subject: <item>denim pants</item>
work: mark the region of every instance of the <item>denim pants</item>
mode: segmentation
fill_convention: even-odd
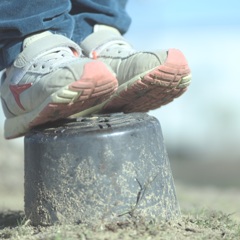
[[[127,0],[47,0],[0,0],[0,70],[10,66],[22,49],[22,43],[25,37],[31,34],[47,30],[64,35],[76,42],[79,43],[87,36],[92,33],[94,24],[103,24],[115,27],[123,34],[126,32],[130,24],[131,20],[125,9]]]

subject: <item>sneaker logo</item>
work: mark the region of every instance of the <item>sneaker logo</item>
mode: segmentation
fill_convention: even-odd
[[[14,97],[17,104],[21,109],[25,111],[25,109],[21,103],[20,98],[20,94],[32,86],[32,83],[26,83],[28,84],[16,85],[9,85],[9,87]]]

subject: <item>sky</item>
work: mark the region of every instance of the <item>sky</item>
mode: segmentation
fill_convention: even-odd
[[[200,1],[184,0],[180,1],[176,0],[129,0],[127,7],[129,13],[135,23],[140,22],[160,24],[167,25],[176,25],[174,26],[184,25],[185,27],[192,26],[197,27],[195,26],[203,25],[218,24],[222,25],[229,24],[238,24],[240,19],[239,15],[239,11],[240,3],[238,0],[225,0],[221,1],[211,0],[212,1],[204,0]]]
[[[182,96],[171,103],[157,110],[149,112],[153,115],[160,121],[165,141],[168,145],[177,148],[190,149],[194,149],[206,154],[201,156],[208,157],[217,153],[226,156],[231,155],[231,158],[240,158],[240,149],[238,146],[240,139],[240,96],[239,92],[240,86],[240,13],[240,0],[219,1],[213,0],[203,0],[199,1],[187,0],[129,0],[127,7],[127,11],[132,18],[132,23],[125,37],[137,50],[144,50],[148,51],[158,49],[178,48],[184,53],[188,61],[192,71],[192,83],[187,92]],[[3,124],[3,115],[0,111],[0,123]]]
[[[213,155],[219,154],[232,159],[240,159],[240,151],[238,146],[240,139],[240,97],[239,93],[240,85],[240,69],[239,65],[240,47],[240,1],[233,0],[225,1],[214,1],[170,0],[166,1],[162,0],[130,0],[127,8],[132,18],[132,24],[128,32],[125,36],[138,50],[147,50],[177,48],[181,50],[187,58],[192,71],[192,83],[186,93],[172,103],[149,113],[159,118],[166,143],[176,148],[195,149],[202,153],[202,158],[206,157],[208,160]]]

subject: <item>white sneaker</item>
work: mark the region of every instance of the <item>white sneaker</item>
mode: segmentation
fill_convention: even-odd
[[[158,108],[170,102],[184,93],[189,85],[191,80],[191,73],[187,62],[183,54],[178,49],[169,49],[168,51],[160,50],[152,52],[143,52],[135,51],[132,47],[120,34],[116,29],[102,25],[96,25],[93,33],[86,38],[80,45],[84,54],[89,57],[101,61],[112,68],[116,75],[119,85],[117,92],[112,95],[111,98],[104,102],[101,107],[94,110],[98,112],[144,112]]]
[[[23,44],[23,50],[18,56],[11,67],[6,70],[2,77],[0,90],[3,109],[6,117],[5,126],[5,137],[8,139],[24,135],[30,129],[35,126],[51,121],[53,121],[67,117],[77,112],[80,112],[99,104],[106,100],[116,91],[118,84],[114,74],[103,62],[89,59],[82,55],[79,46],[64,36],[52,34],[49,32],[45,32],[26,38]]]

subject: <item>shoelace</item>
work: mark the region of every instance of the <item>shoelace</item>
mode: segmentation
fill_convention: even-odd
[[[40,55],[35,59],[33,64],[32,65],[31,69],[36,71],[37,70],[51,70],[55,68],[55,67],[77,58],[76,54],[69,48],[65,47],[59,47],[46,52]]]
[[[101,52],[105,51],[109,52],[117,47],[119,48],[118,54],[119,52],[119,54],[124,51],[125,52],[130,55],[131,54],[135,52],[136,52],[129,43],[126,42],[121,40],[112,40],[98,47],[92,51],[89,55],[89,57],[93,59],[97,59]]]

